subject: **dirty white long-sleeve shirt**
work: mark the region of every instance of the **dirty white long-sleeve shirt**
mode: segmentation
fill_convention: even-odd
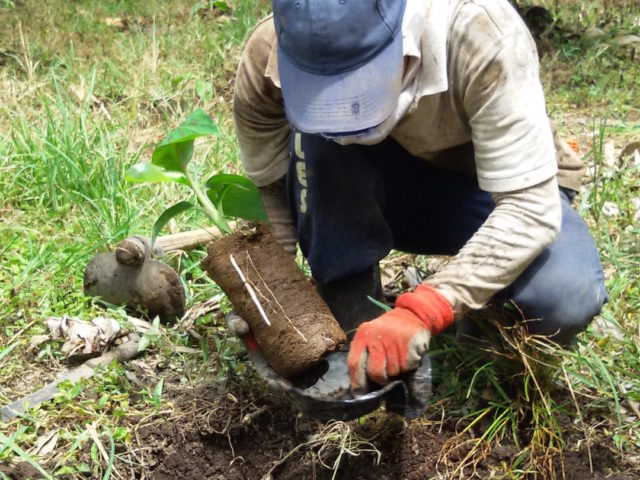
[[[509,285],[558,234],[561,218],[558,185],[578,191],[585,166],[552,129],[546,114],[543,90],[540,83],[536,48],[526,27],[507,1],[499,0],[408,0],[421,2],[425,10],[423,31],[420,38],[404,38],[405,43],[417,42],[420,67],[417,92],[413,103],[389,135],[410,153],[443,169],[478,177],[480,188],[493,194],[496,207],[485,223],[444,269],[428,279],[452,304],[458,318],[468,310],[481,307],[498,291]],[[272,17],[267,17],[258,25],[249,39],[239,64],[234,93],[234,119],[245,172],[259,186],[268,185],[285,175],[288,167],[290,128],[285,115],[277,68],[277,46]],[[472,141],[475,154],[473,158],[442,156],[439,152]]]

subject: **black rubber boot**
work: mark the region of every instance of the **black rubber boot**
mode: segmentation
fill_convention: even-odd
[[[379,266],[377,264],[364,271],[323,284],[316,281],[317,290],[325,301],[342,328],[347,334],[350,340],[360,324],[379,316],[385,311],[366,297],[371,297],[380,302],[384,302]]]

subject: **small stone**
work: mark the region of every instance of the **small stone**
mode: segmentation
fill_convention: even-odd
[[[592,27],[587,29],[584,33],[584,37],[588,39],[593,40],[603,37],[606,33],[604,31],[600,29],[595,27]]]
[[[616,38],[616,43],[621,46],[632,45],[636,44],[640,45],[640,36],[634,35],[623,35]]]

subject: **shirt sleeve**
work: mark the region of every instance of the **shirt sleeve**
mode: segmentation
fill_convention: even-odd
[[[451,304],[454,310],[456,320],[462,318],[469,310],[482,308],[498,292],[510,285],[558,234],[561,228],[562,214],[558,185],[555,176],[538,185],[517,191],[492,195],[496,206],[482,226],[442,270],[429,277],[425,282],[438,290]]]
[[[547,116],[543,89],[539,77],[539,65],[535,45],[526,27],[513,9],[499,2],[481,7],[479,2],[469,7],[464,23],[454,26],[449,41],[449,48],[452,54],[456,77],[460,79],[458,96],[469,122],[474,147],[477,176],[481,188],[492,193],[514,191],[536,185],[556,175],[557,163],[552,132]]]
[[[288,168],[290,128],[286,118],[280,89],[267,74],[267,69],[271,55],[275,54],[276,37],[272,17],[267,17],[255,29],[248,40],[239,63],[234,89],[233,111],[235,131],[239,143],[241,160],[246,174],[257,186],[261,187],[272,183],[285,175]]]

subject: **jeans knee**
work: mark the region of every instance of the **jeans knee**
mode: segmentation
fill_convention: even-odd
[[[586,328],[594,316],[598,315],[608,299],[604,284],[604,274],[597,248],[583,219],[569,206],[568,197],[563,197],[563,222],[560,234],[553,243],[548,246],[521,275],[510,288],[510,296],[530,321],[527,323],[529,331],[536,334],[551,335],[555,341],[565,342]]]
[[[530,285],[524,295],[517,295],[513,299],[527,319],[527,328],[531,333],[550,336],[555,342],[564,343],[569,341],[577,334],[585,330],[594,317],[600,313],[603,306],[608,299],[602,277],[597,275],[590,278],[572,277],[565,282],[556,282],[549,284]]]

